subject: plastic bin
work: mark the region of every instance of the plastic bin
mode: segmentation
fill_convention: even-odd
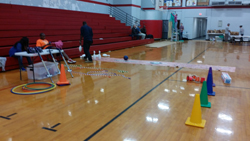
[[[223,41],[223,37],[219,36],[215,36],[216,42],[222,42]]]
[[[249,38],[248,37],[244,37],[243,40],[244,41],[249,41]]]
[[[219,37],[223,40],[224,39],[224,35],[220,35]]]
[[[34,65],[34,70],[35,80],[41,80],[49,77],[47,76],[48,74],[42,62],[40,62],[35,64]],[[45,64],[50,74],[53,76],[57,75],[58,73],[57,67],[54,62],[49,62],[45,61]],[[28,79],[33,79],[33,73],[32,68],[28,68],[27,66],[27,71]],[[57,64],[58,66],[58,63]]]

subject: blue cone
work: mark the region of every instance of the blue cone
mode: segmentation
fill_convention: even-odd
[[[213,87],[212,83],[213,85],[212,80],[212,73],[209,73],[207,79],[207,92],[209,96],[215,96],[215,92],[213,92]]]
[[[212,75],[212,86],[215,87],[216,86],[214,82],[213,84],[213,78],[212,67],[210,67],[209,70],[208,74],[211,73]]]

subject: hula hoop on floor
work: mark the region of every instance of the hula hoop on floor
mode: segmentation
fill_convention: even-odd
[[[32,83],[28,83],[24,86],[26,89],[27,91],[27,89],[32,90],[44,90],[52,88],[54,86],[50,83],[44,82],[36,82]],[[32,85],[49,85],[49,87],[43,88],[35,88],[27,87]]]
[[[23,87],[28,84],[23,84],[15,87],[11,89],[11,92],[15,94],[24,95],[28,95],[39,94],[47,92],[52,90],[56,88],[56,85],[52,83],[48,83],[50,84],[54,87],[52,87],[48,89],[42,90],[38,90],[27,92],[23,92],[17,91],[15,90],[21,87]]]
[[[32,90],[28,89],[23,86],[22,85],[22,90],[25,92],[33,92],[38,90]]]

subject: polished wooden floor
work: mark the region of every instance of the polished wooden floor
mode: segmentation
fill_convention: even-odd
[[[206,77],[208,70],[197,70],[185,68],[156,67],[152,66],[112,63],[106,62],[96,62],[92,64],[85,64],[81,59],[76,59],[78,65],[123,70],[130,71],[124,75],[132,78],[131,80],[116,76],[112,76],[111,78],[98,76],[82,76],[75,73],[72,79],[68,73],[67,77],[71,84],[70,86],[58,87],[54,90],[46,93],[34,95],[15,95],[10,92],[11,88],[17,85],[26,83],[31,81],[27,79],[27,75],[23,73],[24,81],[19,81],[19,71],[16,70],[0,73],[0,116],[6,117],[16,112],[15,116],[9,116],[10,120],[0,118],[0,141],[80,141],[84,140],[97,141],[212,141],[248,141],[250,136],[250,46],[246,44],[215,43],[202,41],[186,41],[186,42],[159,48],[150,48],[143,46],[109,52],[107,52],[111,57],[120,58],[127,54],[130,59],[147,60],[156,60],[187,63],[188,62],[196,64],[197,62],[205,64],[236,67],[236,72],[229,73],[232,78],[232,82],[229,86],[222,83],[220,71],[213,71],[214,82],[217,86],[214,89],[216,96],[208,98],[212,105],[210,109],[206,108],[202,108],[202,118],[207,121],[205,128],[198,128],[185,125],[186,119],[190,116],[194,100],[194,94],[200,93],[201,88],[201,84],[182,81],[190,74]],[[72,68],[73,71],[84,72],[93,71],[93,69],[82,69]],[[50,128],[59,123],[61,124],[53,128],[56,132],[48,130],[42,129],[42,127]],[[52,78],[55,82],[59,79],[57,76]],[[51,82],[47,78],[45,82]]]

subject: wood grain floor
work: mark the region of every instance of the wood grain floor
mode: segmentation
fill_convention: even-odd
[[[220,71],[213,71],[216,96],[208,98],[212,105],[210,109],[206,108],[202,108],[202,118],[207,121],[205,128],[198,128],[185,125],[186,119],[190,116],[194,100],[194,94],[199,94],[202,85],[198,83],[188,82],[182,81],[190,74],[195,74],[202,77],[206,77],[208,71],[196,69],[147,66],[143,65],[124,64],[105,62],[96,62],[92,64],[85,64],[81,59],[76,59],[77,65],[81,65],[85,67],[108,68],[107,71],[116,72],[110,69],[126,70],[130,72],[122,74],[132,79],[127,79],[120,76],[103,77],[74,74],[74,79],[67,73],[67,77],[71,84],[70,86],[58,87],[54,90],[46,93],[34,95],[16,95],[11,93],[10,89],[15,86],[29,82],[26,73],[23,73],[24,81],[19,81],[19,71],[16,70],[0,73],[0,116],[5,117],[14,113],[15,115],[9,116],[10,120],[4,118],[0,118],[0,141],[80,141],[84,140],[97,141],[199,141],[249,141],[250,133],[250,86],[250,50],[249,44],[236,45],[227,43],[216,43],[200,41],[186,41],[186,42],[159,48],[151,48],[143,46],[109,52],[105,52],[116,58],[121,58],[125,55],[128,55],[130,59],[147,60],[157,60],[173,62],[191,63],[195,64],[199,63],[222,66],[229,66],[236,67],[236,72],[228,74],[232,77],[232,83],[229,85],[223,84]],[[73,71],[85,73],[96,69],[80,69],[74,66]],[[61,124],[53,128],[56,132],[44,129],[43,127],[50,128],[59,123]],[[57,76],[52,78],[56,83],[59,77]],[[45,79],[44,82],[50,82],[50,79]]]

